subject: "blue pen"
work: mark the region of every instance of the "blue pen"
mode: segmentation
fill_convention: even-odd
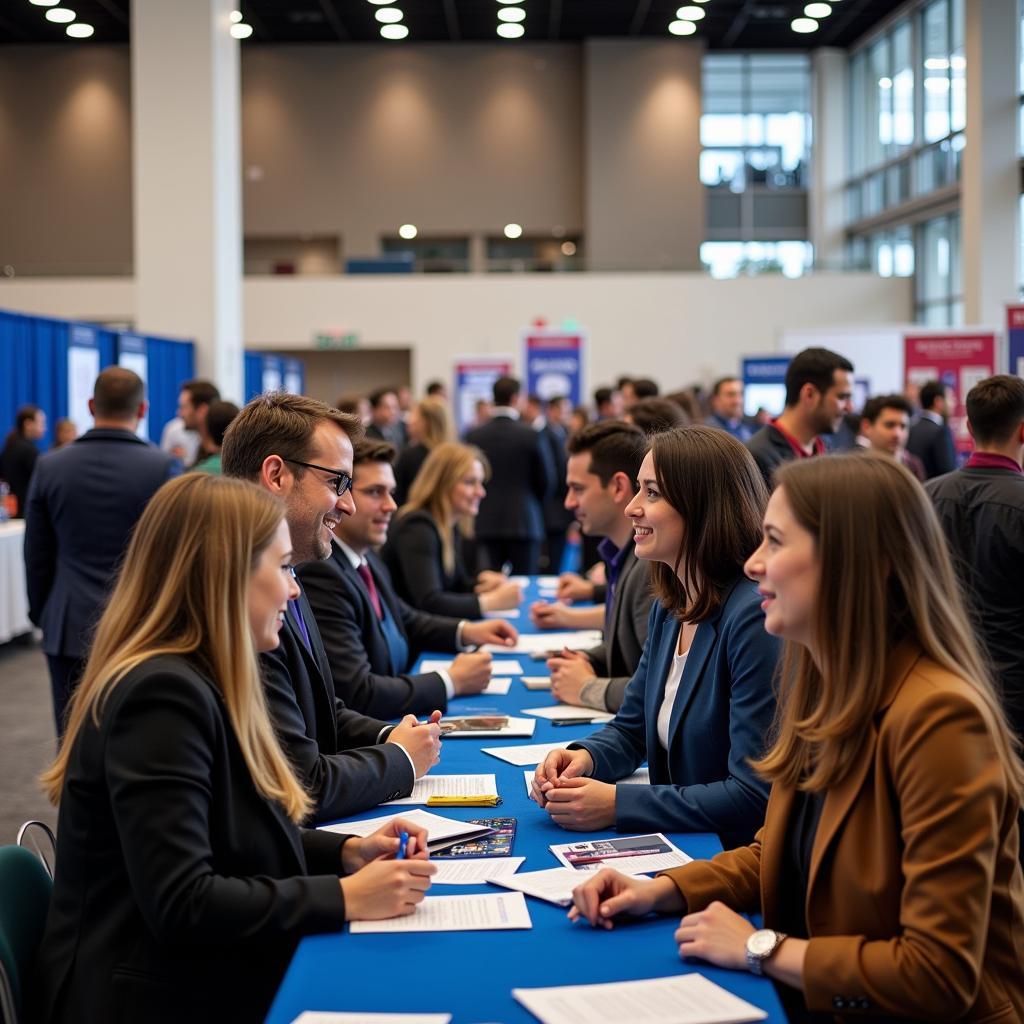
[[[403,831],[400,835],[400,843],[396,858],[397,859],[405,859],[407,846],[409,838],[409,834]]]

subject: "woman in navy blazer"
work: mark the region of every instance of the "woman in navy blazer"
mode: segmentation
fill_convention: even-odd
[[[299,938],[310,933],[340,930],[346,919],[410,914],[430,883],[423,834],[400,823],[364,839],[297,828],[313,807],[276,740],[261,689],[256,653],[276,648],[287,602],[299,593],[290,571],[291,544],[282,504],[252,484],[193,473],[164,485],[138,522],[114,595],[102,617],[59,755],[42,779],[60,808],[54,888],[32,987],[29,1019],[55,1023],[84,1018],[103,1022],[262,1021]],[[412,832],[413,859],[393,859],[402,829]]]
[[[742,444],[724,431],[695,425],[655,435],[641,468],[638,493],[625,512],[633,520],[636,557],[653,562],[652,577],[658,601],[651,610],[647,643],[617,715],[604,729],[564,750],[553,751],[536,770],[532,796],[563,827],[579,831],[615,827],[624,831],[698,831],[719,833],[724,844],[749,842],[763,821],[769,787],[753,770],[749,762],[763,754],[775,707],[773,683],[780,643],[765,633],[759,595],[743,574],[744,560],[759,541],[767,491],[753,458]],[[617,784],[647,760],[651,785]]]

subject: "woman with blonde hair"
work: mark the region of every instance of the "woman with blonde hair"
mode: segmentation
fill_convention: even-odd
[[[448,405],[440,399],[427,397],[416,404],[410,412],[407,424],[409,443],[398,456],[394,469],[396,483],[395,502],[400,505],[404,504],[414,481],[430,452],[440,444],[453,441],[454,430]]]
[[[1024,881],[1018,859],[1018,813],[1024,788],[1024,770],[965,611],[942,534],[925,492],[907,470],[886,456],[869,454],[792,461],[776,473],[777,486],[765,513],[762,543],[745,567],[763,596],[767,631],[787,640],[773,747],[755,766],[773,784],[764,825],[752,844],[643,882],[603,871],[575,891],[572,915],[609,928],[618,913],[684,912],[676,937],[680,955],[775,978],[796,1020],[872,1017],[1009,1024],[1024,1020]],[[762,912],[765,927],[757,931],[740,913]]]
[[[117,584],[100,622],[58,757],[41,781],[60,808],[54,890],[34,977],[33,1020],[61,1022],[81,1017],[105,1021],[262,1021],[298,940],[306,934],[340,930],[346,919],[410,914],[430,883],[422,832],[400,824],[362,839],[298,829],[313,806],[279,745],[268,716],[256,655],[276,647],[287,603],[298,591],[291,572],[291,543],[282,503],[251,483],[191,473],[167,484],[154,496],[137,525]],[[419,856],[395,860],[401,827],[412,834],[407,850]]]
[[[521,589],[497,572],[484,572],[475,577],[466,570],[462,553],[463,541],[472,536],[473,523],[485,492],[484,483],[491,471],[484,455],[476,447],[450,442],[438,445],[427,458],[412,487],[408,501],[399,509],[383,554],[400,596],[415,608],[433,613],[477,620],[486,611],[512,608],[522,600]]]

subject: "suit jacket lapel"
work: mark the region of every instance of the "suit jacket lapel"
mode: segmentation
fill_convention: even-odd
[[[776,785],[770,791],[762,837],[760,882],[762,911],[766,927],[773,927],[779,920],[778,898],[782,888],[779,883],[783,868],[783,859],[795,793],[790,789],[784,789]]]
[[[363,621],[370,622],[391,662],[390,648],[380,620],[372,604],[365,584],[343,551],[335,543],[332,550],[332,556],[343,571],[353,578],[354,586],[362,606]],[[379,584],[380,575],[369,556],[368,563],[377,586],[378,596],[383,604],[387,605],[388,611],[394,616],[395,612]],[[396,674],[393,664],[390,675]]]
[[[633,540],[628,541],[630,550],[627,554],[616,584],[616,599],[613,604],[611,618],[609,624],[609,635],[605,637],[607,660],[609,667],[613,662],[612,650],[616,646],[616,638],[622,616],[624,612],[624,603],[618,599],[629,575],[636,570],[638,561],[633,550]]]
[[[700,685],[709,656],[716,643],[719,617],[698,624],[685,664],[671,715],[668,738],[668,746],[670,750],[686,712],[693,700]]]

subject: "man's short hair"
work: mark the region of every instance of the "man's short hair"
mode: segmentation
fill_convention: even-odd
[[[542,402],[543,407],[547,409],[554,405],[558,405],[569,400],[569,396],[565,395],[557,395]]]
[[[445,384],[439,380],[432,380],[426,385],[425,394],[428,396],[435,396],[443,394],[446,390]]]
[[[613,390],[608,387],[600,387],[595,390],[593,394],[595,406],[598,407],[610,403],[613,399]]]
[[[902,395],[894,393],[885,395],[874,396],[866,401],[860,415],[860,421],[866,420],[873,424],[875,424],[885,409],[895,409],[909,416],[913,415],[913,410],[909,401]]]
[[[607,420],[585,426],[567,439],[566,448],[569,455],[591,452],[590,472],[598,476],[603,486],[607,486],[614,475],[619,472],[625,473],[631,482],[637,481],[647,445],[646,437],[638,427],[618,420]]]
[[[632,422],[647,435],[651,435],[679,427],[688,426],[691,422],[690,418],[679,404],[667,398],[652,397],[640,400],[630,407],[628,414]]]
[[[944,384],[937,380],[933,380],[927,382],[921,386],[919,393],[919,400],[923,410],[932,410],[937,400],[946,396],[946,388]]]
[[[659,395],[660,391],[658,384],[653,380],[649,378],[637,378],[632,381],[632,385],[634,394],[637,399],[642,399],[656,397]]]
[[[206,431],[214,445],[219,448],[222,446],[225,434],[231,423],[240,411],[239,407],[234,403],[222,400],[216,400],[211,402],[208,408],[205,424]]]
[[[255,481],[259,478],[265,459],[274,454],[283,459],[301,462],[310,461],[314,433],[321,422],[327,421],[336,424],[354,444],[363,437],[364,431],[359,419],[315,399],[285,392],[269,392],[256,397],[239,412],[225,433],[222,450],[222,472],[227,475]],[[298,478],[304,470],[302,466],[290,465],[291,472]]]
[[[714,398],[718,396],[722,388],[727,384],[736,381],[742,383],[742,379],[734,374],[717,379],[712,386],[711,397]]]
[[[202,379],[193,379],[182,384],[180,390],[188,392],[194,406],[207,405],[221,398],[218,388],[212,382]]]
[[[353,465],[357,466],[364,463],[373,462],[386,463],[393,466],[397,453],[395,446],[388,442],[368,437],[364,437],[354,444],[354,452]]]
[[[801,390],[805,384],[812,384],[822,395],[833,385],[835,371],[840,370],[853,373],[855,367],[844,357],[827,349],[819,347],[811,347],[803,350],[795,355],[788,365],[785,377],[786,394],[785,407],[793,407],[798,403]]]
[[[133,419],[137,414],[140,404],[144,401],[145,393],[144,383],[138,375],[131,370],[118,366],[110,366],[101,371],[95,382],[93,394],[93,405],[96,417],[123,420]]]
[[[520,383],[516,378],[504,376],[497,379],[494,383],[492,388],[494,404],[498,406],[506,407],[511,405],[520,393]]]
[[[1024,379],[1011,375],[995,375],[979,382],[968,393],[965,404],[968,418],[975,439],[979,444],[1005,443],[1015,434],[1024,419]]]
[[[368,396],[371,407],[375,409],[379,407],[383,399],[389,394],[394,395],[397,399],[397,389],[393,387],[383,387],[374,390]]]
[[[27,404],[22,406],[17,410],[15,422],[15,429],[18,434],[23,434],[26,423],[33,422],[40,411],[40,407],[31,404]]]

